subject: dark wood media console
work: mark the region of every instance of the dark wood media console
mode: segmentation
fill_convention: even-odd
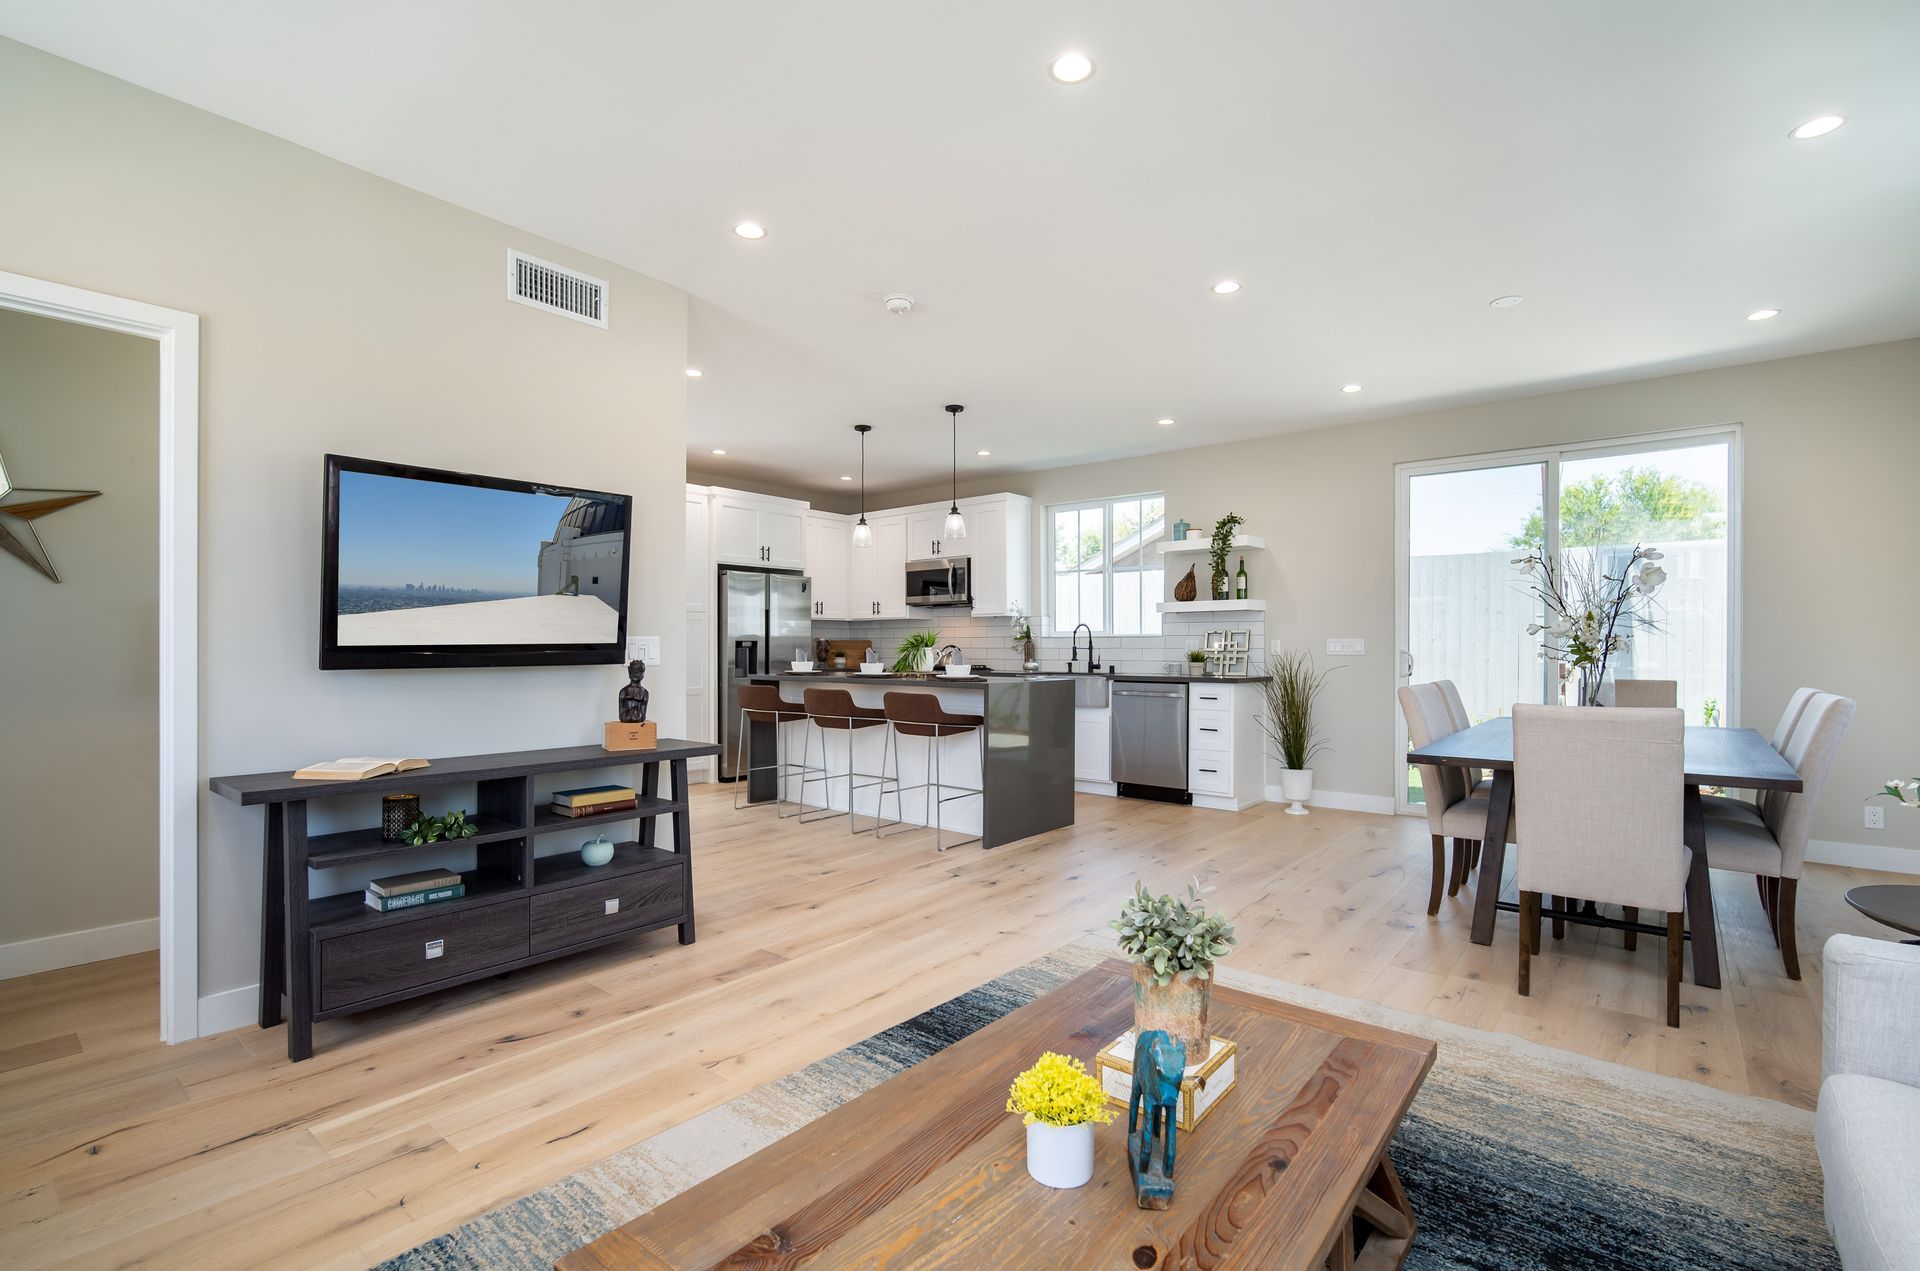
[[[312,1056],[312,1022],[395,1002],[675,924],[681,945],[695,941],[687,762],[720,753],[718,744],[662,738],[654,751],[609,752],[597,745],[433,759],[429,768],[360,782],[295,781],[289,772],[211,778],[212,793],[243,805],[265,805],[260,1027],[281,1023],[284,994],[288,1057],[296,1062]],[[315,799],[417,792],[466,783],[475,785],[474,838],[419,847],[382,841],[378,827],[309,836],[308,803]],[[407,855],[465,845],[475,851],[475,868],[463,872],[466,893],[458,899],[384,913],[366,907],[360,892],[310,898],[308,871],[368,862],[370,876],[391,871]],[[641,766],[638,807],[578,818],[563,817],[535,801],[535,776]],[[537,856],[538,836],[618,823],[638,823],[637,840],[618,843],[611,863],[590,868],[576,852]],[[655,847],[657,822],[671,816],[675,850]],[[670,794],[660,796],[662,764],[670,768]]]

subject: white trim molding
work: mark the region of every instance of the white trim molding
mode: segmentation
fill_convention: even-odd
[[[160,923],[157,917],[26,940],[0,945],[0,980],[8,979],[156,950],[160,941]]]
[[[1316,789],[1308,802],[1311,807],[1391,816],[1396,812],[1393,796],[1369,795]],[[1290,802],[1283,797],[1279,784],[1269,784],[1264,789],[1266,802],[1285,805]]]
[[[198,634],[199,318],[194,314],[0,271],[0,307],[154,339],[159,346],[158,453],[159,518],[158,533],[159,611],[157,628],[159,753],[157,757],[158,790],[160,1018],[162,1040],[175,1044],[198,1036]]]
[[[208,1036],[242,1027],[257,1027],[258,1019],[259,985],[253,984],[199,997],[197,1005],[197,1029],[200,1036]]]
[[[1809,840],[1805,857],[1808,862],[1867,869],[1910,875],[1920,875],[1920,849],[1824,840]]]

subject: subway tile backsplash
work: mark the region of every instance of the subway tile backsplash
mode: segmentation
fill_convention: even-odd
[[[869,640],[880,659],[891,664],[900,641],[910,633],[932,629],[939,632],[941,644],[956,644],[971,663],[1001,670],[1018,668],[1020,655],[1011,643],[1012,627],[1008,619],[935,612],[918,619],[853,622],[815,621],[812,628],[816,638]],[[1264,667],[1266,640],[1261,614],[1210,617],[1185,614],[1164,616],[1162,634],[1144,636],[1094,635],[1094,650],[1101,663],[1119,671],[1145,674],[1184,671],[1187,650],[1204,647],[1209,631],[1249,631],[1252,666]],[[1036,656],[1043,670],[1065,670],[1072,644],[1069,634],[1037,635]]]

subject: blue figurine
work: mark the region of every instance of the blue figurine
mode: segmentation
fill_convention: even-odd
[[[1136,1038],[1129,1106],[1128,1156],[1139,1208],[1166,1210],[1172,1201],[1176,1135],[1180,1087],[1186,1064],[1185,1044],[1173,1040],[1165,1030],[1148,1030]],[[1156,1135],[1164,1136],[1164,1146],[1159,1161],[1155,1159]]]

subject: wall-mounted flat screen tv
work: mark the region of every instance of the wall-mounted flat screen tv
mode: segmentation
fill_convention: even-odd
[[[618,663],[624,654],[632,502],[626,495],[331,455],[325,459],[325,514],[320,669],[512,666]]]

